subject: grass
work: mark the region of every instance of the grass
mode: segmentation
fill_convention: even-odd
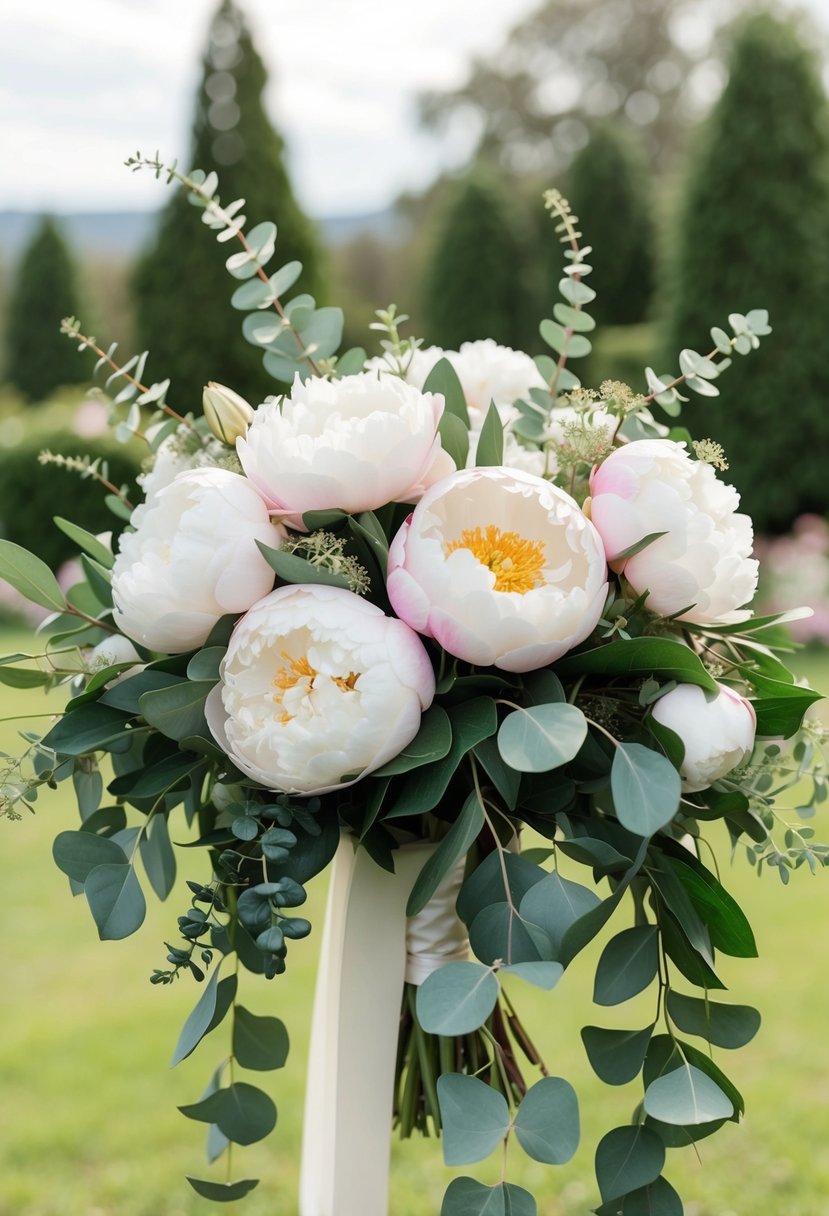
[[[164,905],[151,902],[143,931],[122,943],[99,943],[83,897],[73,900],[49,855],[55,832],[76,826],[71,791],[63,788],[39,800],[35,817],[0,825],[3,865],[3,969],[0,993],[0,1216],[200,1216],[216,1209],[192,1193],[182,1174],[204,1175],[201,1127],[177,1114],[176,1105],[197,1100],[227,1046],[222,1027],[176,1070],[166,1068],[182,1022],[199,993],[188,980],[169,988],[153,988],[146,977],[164,960],[163,940],[175,935],[175,919],[188,901],[179,891]],[[744,907],[757,933],[760,960],[722,960],[732,999],[760,1006],[765,1022],[756,1041],[733,1056],[718,1052],[718,1060],[746,1095],[747,1119],[699,1145],[701,1165],[692,1149],[669,1154],[667,1173],[686,1200],[686,1216],[818,1216],[829,1209],[829,1040],[825,1035],[826,985],[824,959],[829,892],[826,876],[799,873],[785,890],[771,874],[758,879],[740,859],[731,868],[718,841],[726,883]],[[559,1171],[537,1165],[512,1148],[509,1178],[535,1191],[541,1216],[585,1216],[597,1199],[591,1166],[596,1141],[611,1126],[626,1122],[639,1096],[635,1084],[611,1090],[592,1076],[577,1033],[585,1022],[643,1027],[652,1017],[652,993],[607,1014],[590,1005],[591,982],[600,945],[594,943],[550,995],[523,987],[512,992],[554,1072],[573,1082],[582,1100],[583,1142],[573,1162]],[[294,1216],[307,1038],[317,949],[315,936],[292,946],[287,975],[270,983],[243,976],[242,1001],[255,1012],[283,1016],[292,1036],[292,1053],[285,1071],[252,1077],[271,1092],[281,1112],[276,1133],[262,1145],[236,1151],[234,1177],[260,1176],[261,1186],[243,1203],[225,1209],[249,1216]],[[392,1216],[436,1216],[445,1185],[457,1172],[442,1167],[439,1146],[421,1141],[393,1146]],[[0,718],[18,709],[43,713],[43,697],[0,689]],[[829,693],[829,655],[806,657],[812,682]],[[325,879],[312,884],[310,919],[321,926]],[[485,1181],[498,1180],[496,1159],[473,1170]],[[0,724],[0,746],[13,751],[13,723]],[[188,855],[187,875],[201,878],[202,857]],[[16,649],[21,639],[8,637],[0,649]],[[612,932],[624,926],[617,915]]]

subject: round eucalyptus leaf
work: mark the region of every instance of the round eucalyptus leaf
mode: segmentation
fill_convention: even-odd
[[[483,1160],[501,1143],[510,1125],[509,1107],[502,1094],[475,1077],[456,1073],[441,1075],[437,1082],[437,1088],[443,1132],[444,1162],[450,1166],[463,1165]]]
[[[671,821],[679,808],[681,785],[679,773],[664,755],[638,743],[620,743],[616,747],[611,770],[611,790],[617,817],[624,827],[635,834],[645,837],[652,835]]]
[[[657,1078],[646,1088],[644,1099],[644,1110],[652,1117],[668,1124],[690,1126],[731,1117],[735,1111],[732,1102],[714,1081],[695,1066],[684,1063],[680,1067]]]
[[[440,1216],[537,1216],[537,1208],[535,1200],[529,1192],[518,1186],[504,1182],[494,1187],[489,1187],[469,1177],[462,1177],[452,1180],[445,1194]]]
[[[421,1026],[427,1033],[447,1036],[466,1035],[481,1027],[493,1010],[498,997],[499,985],[491,969],[479,963],[461,961],[447,964],[435,971],[418,987],[416,1001],[417,1016]]]
[[[580,1128],[578,1102],[575,1089],[561,1077],[545,1077],[532,1086],[523,1099],[514,1118],[515,1133],[524,1151],[535,1160],[548,1164],[565,1164],[575,1154],[580,1138]]]
[[[638,926],[622,931],[607,943],[600,957],[596,972],[593,998],[596,1004],[607,1006],[618,1004],[629,999],[645,989],[657,975],[659,932],[655,925]]]
[[[583,744],[587,734],[587,722],[581,710],[567,703],[553,703],[515,710],[504,719],[497,736],[498,747],[504,761],[519,772],[544,772],[564,765],[574,758]]]
[[[186,1176],[188,1181],[197,1194],[215,1202],[231,1202],[243,1198],[253,1190],[259,1183],[259,1179],[244,1179],[231,1183],[221,1183],[216,1181],[197,1179],[191,1176]]]
[[[617,1127],[604,1136],[597,1147],[595,1159],[596,1175],[602,1198],[606,1202],[652,1183],[660,1174],[665,1162],[665,1146],[655,1132],[641,1125]]]
[[[728,1049],[735,1049],[746,1045],[757,1034],[761,1021],[761,1015],[754,1007],[743,1005],[727,1005],[705,999],[686,996],[671,990],[667,998],[667,1011],[675,1025],[684,1032],[700,1036],[716,1046]]]

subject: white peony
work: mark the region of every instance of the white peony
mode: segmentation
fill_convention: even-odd
[[[275,576],[255,544],[257,540],[278,549],[286,532],[270,521],[267,508],[255,490],[242,476],[216,467],[184,471],[132,514],[135,531],[122,535],[112,580],[115,622],[126,636],[150,649],[177,654],[202,645],[221,615],[242,613],[271,590]]]
[[[399,379],[366,372],[332,381],[315,378],[295,381],[290,396],[264,403],[257,410],[246,438],[238,439],[237,450],[247,476],[256,485],[272,509],[300,528],[303,512],[337,507],[350,513],[372,510],[393,501],[415,502],[427,486],[454,469],[454,463],[442,447],[437,431],[444,405],[441,395],[422,393]]]
[[[155,453],[151,467],[139,475],[137,480],[142,489],[147,502],[173,481],[178,474],[195,468],[216,467],[228,458],[227,448],[212,436],[205,440],[190,427],[180,426],[163,440]]]
[[[683,791],[696,792],[707,788],[748,759],[753,751],[756,725],[756,716],[752,704],[728,686],[719,683],[717,696],[710,697],[697,685],[681,684],[656,701],[651,712],[655,720],[675,733],[684,744],[685,754],[680,770]]]
[[[457,472],[429,490],[391,543],[387,592],[397,614],[417,631],[434,638],[449,653],[473,664],[515,671],[536,670],[561,656],[589,636],[601,615],[607,591],[607,570],[600,538],[575,501],[562,490],[530,474],[498,467]]]
[[[434,673],[422,642],[409,627],[347,590],[318,585],[284,586],[257,603],[237,624],[221,667],[221,682],[208,698],[207,715],[211,731],[236,767],[269,789],[305,794],[318,794],[352,784],[398,754],[418,734],[422,711],[430,705],[435,691]]]
[[[740,497],[735,489],[719,480],[710,464],[690,458],[683,443],[659,439],[633,441],[615,450],[591,475],[591,517],[603,540],[610,563],[620,570],[636,593],[648,592],[647,607],[664,616],[681,613],[680,619],[698,623],[727,623],[745,619],[750,613],[738,610],[754,597],[759,564],[751,558],[753,535],[750,517],[737,512]],[[618,556],[653,533],[666,533],[633,556],[623,560]]]

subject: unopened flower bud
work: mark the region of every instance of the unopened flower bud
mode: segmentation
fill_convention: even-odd
[[[203,392],[203,413],[211,431],[221,442],[229,447],[235,447],[237,438],[246,436],[249,427],[254,417],[254,411],[248,402],[233,390],[216,382],[209,382]]]

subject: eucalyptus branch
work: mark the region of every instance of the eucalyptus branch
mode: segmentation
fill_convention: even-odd
[[[582,235],[578,230],[578,218],[573,214],[568,200],[557,190],[551,189],[545,192],[544,197],[545,206],[557,222],[555,228],[561,242],[570,245],[570,256],[575,265],[568,277],[576,284],[581,283],[583,271],[576,268],[580,263],[583,255],[578,241]],[[558,359],[554,373],[549,382],[549,392],[555,397],[555,390],[560,374],[567,362],[569,342],[575,332],[572,326],[564,325],[565,342]],[[583,311],[581,302],[577,299],[570,304],[578,312]]]
[[[138,151],[134,157],[129,157],[125,164],[133,172],[151,168],[157,178],[166,175],[167,184],[177,182],[188,190],[204,207],[206,221],[213,227],[224,228],[218,239],[223,241],[235,237],[251,260],[255,260],[256,255],[243,231],[244,217],[237,214],[245,200],[237,200],[227,208],[223,208],[218,197],[213,192],[218,179],[212,174],[201,181],[178,170],[176,160],[167,166],[161,161],[158,154],[153,158],[144,156]],[[279,298],[275,296],[270,303],[286,327],[293,333],[303,358],[315,376],[321,376],[321,368],[305,349],[300,335],[294,327]],[[255,273],[260,280],[270,285],[270,278],[261,266],[257,264]]]
[[[120,365],[111,357],[114,350],[114,345],[107,352],[98,346],[94,337],[82,334],[79,321],[73,317],[66,317],[61,323],[60,330],[64,335],[77,342],[80,352],[88,347],[99,357],[99,364],[105,364],[113,369],[114,377],[123,378],[144,397],[148,398],[147,402],[137,402],[141,404],[149,404],[150,398],[155,401],[159,409],[182,425],[194,430],[190,421],[178,413],[165,402],[157,398],[151,398],[155,386],[149,386],[130,374],[129,368],[139,362],[139,358],[135,356],[124,365]]]
[[[97,467],[100,462],[100,457],[92,460],[87,456],[69,456],[53,453],[48,449],[43,449],[38,455],[38,463],[42,465],[52,464],[80,474],[82,478],[91,478],[96,481],[122,502],[127,509],[133,511],[133,505],[123,489],[119,489],[115,484],[108,480],[107,476],[99,471]]]

